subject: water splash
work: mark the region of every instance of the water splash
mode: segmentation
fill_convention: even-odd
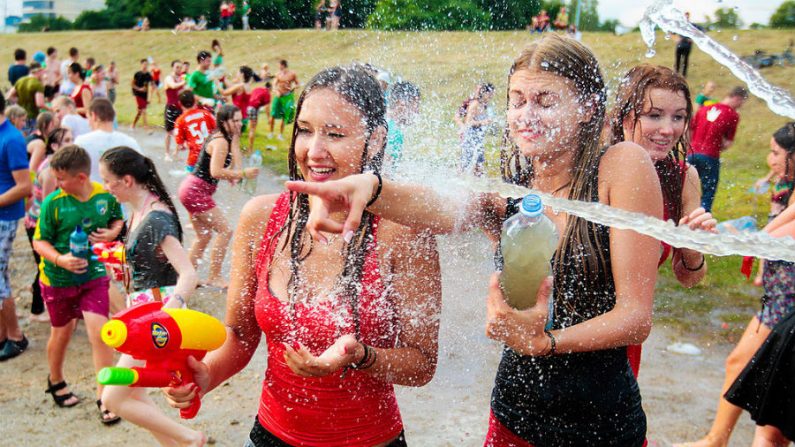
[[[718,62],[728,68],[738,78],[747,84],[750,92],[765,101],[772,112],[795,120],[795,102],[785,89],[771,85],[762,77],[760,73],[729,50],[706,35],[687,20],[681,11],[673,7],[672,0],[658,0],[644,11],[644,18],[639,25],[643,39],[649,48],[647,55],[654,54],[655,35],[654,30],[657,25],[664,31],[674,33],[691,38],[700,49],[711,56]]]
[[[685,226],[676,226],[673,221],[664,221],[639,213],[622,210],[599,203],[576,201],[553,197],[548,194],[520,186],[509,184],[493,179],[456,178],[453,182],[459,182],[459,186],[475,192],[495,192],[504,197],[521,197],[531,193],[538,194],[546,205],[557,211],[569,213],[592,222],[620,229],[629,229],[665,242],[674,247],[689,248],[700,252],[719,256],[740,255],[775,260],[783,260],[795,262],[795,239],[790,237],[774,238],[764,232],[737,234],[715,234],[703,231],[694,231]]]

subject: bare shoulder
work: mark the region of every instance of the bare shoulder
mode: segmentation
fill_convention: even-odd
[[[272,212],[279,197],[279,194],[269,194],[267,195],[262,195],[251,198],[244,206],[241,211],[238,226],[238,231],[243,230],[251,232],[250,235],[257,237],[262,235]],[[255,232],[259,229],[263,230],[260,232]]]
[[[412,252],[419,250],[423,250],[431,244],[433,244],[434,239],[430,232],[421,230],[417,230],[382,218],[379,222],[378,234],[378,244],[382,251]]]
[[[629,141],[624,141],[611,146],[606,150],[601,161],[600,167],[616,168],[621,167],[629,168],[633,166],[653,165],[650,157],[647,151],[637,144]]]

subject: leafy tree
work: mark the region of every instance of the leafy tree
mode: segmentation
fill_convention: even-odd
[[[74,29],[89,30],[112,29],[114,28],[109,17],[108,10],[104,9],[99,11],[89,10],[84,11],[74,20]]]
[[[620,25],[620,22],[616,19],[608,19],[600,24],[598,30],[601,31],[613,33],[615,32],[616,27]]]
[[[146,0],[139,1],[140,7],[139,11],[135,16],[144,16],[148,18],[152,28],[172,28],[183,18],[183,3],[187,3],[192,0]]]
[[[733,8],[720,8],[715,11],[715,19],[711,25],[715,27],[722,28],[738,28],[743,24],[737,13]]]
[[[374,12],[377,3],[380,3],[376,0],[341,0],[342,14],[340,20],[341,27],[350,28],[361,28],[365,27],[369,16]]]
[[[787,0],[780,5],[771,17],[769,24],[771,28],[791,28],[795,27],[795,0]]]
[[[489,28],[491,20],[490,14],[480,8],[471,0],[380,0],[377,4],[375,10],[368,18],[367,27],[388,30],[481,30]]]
[[[569,12],[570,23],[574,24],[575,22],[577,4],[580,3],[580,19],[578,28],[582,31],[596,31],[600,30],[600,21],[598,13],[598,0],[572,0]]]
[[[538,14],[542,7],[541,0],[480,0],[475,3],[483,10],[487,12],[491,15],[491,29],[500,30],[519,29],[524,28],[527,24],[531,22],[532,17]]]
[[[106,11],[110,28],[131,28],[136,22],[136,17],[140,16],[141,1],[135,0],[106,0]]]
[[[60,31],[73,29],[72,22],[62,16],[60,16],[53,18],[38,14],[40,15],[35,15],[30,18],[29,22],[21,23],[19,25],[18,32],[38,32],[46,30],[47,31]]]

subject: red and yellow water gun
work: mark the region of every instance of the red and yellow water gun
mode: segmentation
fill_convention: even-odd
[[[214,350],[222,346],[226,338],[226,330],[224,325],[214,317],[194,310],[170,308],[162,309],[162,302],[157,301],[134,306],[117,314],[102,327],[101,339],[109,346],[136,359],[145,361],[145,366],[129,368],[113,367],[104,368],[97,374],[97,381],[104,385],[122,385],[138,387],[162,387],[193,383],[193,374],[187,363],[187,358],[191,356],[200,361],[208,351]],[[188,419],[195,417],[201,406],[200,398],[197,393],[190,406],[180,410],[181,418]]]

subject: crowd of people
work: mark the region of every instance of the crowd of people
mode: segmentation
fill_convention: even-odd
[[[165,158],[187,151],[186,173],[177,195],[197,236],[186,250],[176,206],[151,159],[143,154],[136,140],[117,130],[111,90],[119,83],[90,58],[81,66],[77,49],[61,64],[53,47],[46,63],[23,64],[25,53],[15,52],[13,88],[0,97],[0,360],[9,360],[23,353],[29,344],[18,323],[7,267],[19,220],[23,218],[38,267],[31,312],[49,324],[47,392],[58,407],[74,407],[82,400],[70,390],[64,371],[65,355],[78,319],[85,320],[95,371],[114,363],[113,353],[98,337],[115,301],[130,306],[159,300],[167,307],[185,307],[200,282],[227,290],[227,341],[201,361],[189,359],[195,382],[163,389],[166,400],[175,408],[187,408],[196,396],[211,392],[248,365],[264,333],[267,343],[267,368],[247,446],[325,445],[408,446],[394,385],[422,387],[436,374],[441,302],[440,260],[433,235],[480,229],[494,242],[495,259],[503,222],[520,211],[519,201],[490,193],[472,193],[454,203],[426,186],[401,182],[390,174],[401,162],[405,136],[420,113],[420,88],[365,63],[324,68],[303,85],[283,59],[276,74],[242,65],[232,75],[224,69],[222,44],[213,40],[210,51],[199,50],[192,73],[187,61],[174,59],[164,81]],[[489,407],[482,412],[489,423],[485,446],[646,446],[647,422],[637,381],[644,341],[650,333],[657,270],[669,260],[679,284],[691,288],[707,275],[706,257],[696,250],[670,246],[632,231],[613,228],[562,213],[547,213],[561,237],[551,264],[553,275],[536,291],[537,305],[522,311],[506,304],[495,272],[486,299],[485,335],[504,345]],[[599,203],[668,220],[696,231],[715,232],[717,223],[710,211],[719,175],[713,160],[732,143],[746,91],[735,87],[719,102],[695,107],[686,78],[667,67],[641,64],[625,72],[610,108],[599,62],[589,48],[572,38],[551,33],[529,44],[509,66],[506,125],[499,156],[502,180],[563,198]],[[795,263],[764,260],[757,281],[764,289],[764,305],[729,358],[722,398],[711,434],[695,445],[725,445],[742,407],[750,410],[758,424],[755,446],[777,446],[795,437],[795,427],[777,405],[761,399],[759,390],[795,401],[786,380],[764,381],[770,362],[785,362],[795,338],[781,337],[795,322]],[[245,130],[250,151],[260,110],[270,105],[270,132],[294,122],[288,150],[289,182],[282,193],[253,197],[242,209],[234,231],[213,198],[220,180],[236,182],[258,176],[259,166],[244,166]],[[149,431],[161,445],[205,446],[208,436],[161,413],[145,392],[116,386],[97,387],[96,404],[102,424],[113,424],[123,418]],[[763,230],[776,237],[793,233],[792,185],[795,178],[795,122],[770,133],[771,222]],[[497,88],[481,82],[456,113],[462,152],[459,169],[463,176],[484,174],[486,130],[495,126],[491,103]],[[92,243],[122,240],[127,260],[118,272],[70,252],[73,233],[84,233]],[[146,57],[129,84],[144,126],[149,96],[159,89],[160,73]],[[209,275],[199,282],[197,266],[211,243]],[[221,269],[231,240],[231,270],[228,283]],[[121,356],[119,366],[139,365],[131,357]]]

